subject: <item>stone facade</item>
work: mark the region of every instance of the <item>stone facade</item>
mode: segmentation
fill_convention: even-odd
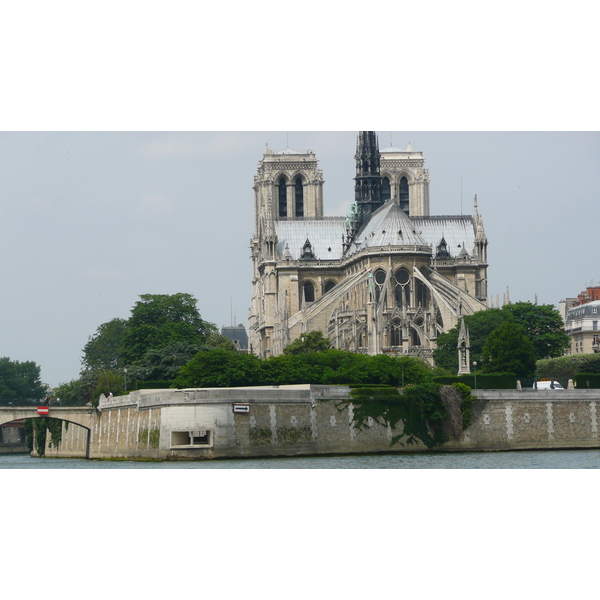
[[[254,182],[255,202],[255,232],[251,241],[253,268],[253,295],[249,321],[249,350],[264,358],[282,353],[284,347],[306,332],[320,330],[336,348],[372,354],[382,353],[415,355],[431,361],[437,335],[454,327],[461,315],[487,309],[487,240],[475,197],[473,216],[430,216],[429,175],[421,152],[388,148],[380,151],[374,132],[360,132],[356,155],[355,202],[346,217],[325,217],[323,210],[323,176],[312,150],[275,152],[267,148],[259,164]]]
[[[344,386],[296,385],[292,386],[220,389],[146,390],[104,401],[92,421],[89,458],[183,460],[276,456],[427,451],[424,446],[390,446],[392,429],[372,422],[366,430],[358,431],[352,426],[352,406],[342,409],[340,403],[349,398],[349,389]],[[439,446],[436,451],[477,451],[600,447],[598,428],[598,408],[600,404],[600,390],[480,391],[473,409],[473,423],[460,440]],[[62,441],[57,447],[48,439],[46,453],[48,457],[85,457],[86,429],[71,423],[63,426]]]
[[[569,354],[584,354],[597,353],[600,349],[600,300],[595,300],[574,306],[566,311],[565,326],[565,330],[571,339],[571,346]]]

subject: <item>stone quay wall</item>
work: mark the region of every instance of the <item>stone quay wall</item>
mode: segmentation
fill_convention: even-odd
[[[429,451],[424,445],[389,445],[394,431],[371,421],[367,429],[358,432],[352,425],[352,405],[341,408],[340,403],[349,398],[349,389],[343,386],[298,385],[294,386],[218,389],[142,390],[123,396],[102,400],[91,431],[90,458],[182,460],[220,458]],[[597,413],[600,402],[600,390],[479,391],[473,407],[473,423],[460,439],[437,447],[434,451],[488,451],[530,449],[600,448]],[[63,424],[62,440],[58,446],[48,439],[46,453],[48,457],[85,457],[85,430],[71,423],[68,428]]]

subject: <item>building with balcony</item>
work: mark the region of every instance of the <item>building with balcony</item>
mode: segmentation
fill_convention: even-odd
[[[599,342],[600,338],[600,331],[599,327],[600,317],[600,300],[594,300],[577,305],[567,310],[565,322],[565,331],[571,338],[570,354],[586,354],[598,352],[600,348]]]

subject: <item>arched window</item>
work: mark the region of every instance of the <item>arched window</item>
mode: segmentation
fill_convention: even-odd
[[[282,177],[279,182],[278,187],[279,214],[279,217],[283,217],[283,218],[287,217],[287,188],[286,183],[284,178]]]
[[[409,189],[407,177],[403,176],[400,181],[400,206],[405,213],[409,215]]]
[[[376,301],[379,302],[383,289],[386,278],[386,273],[383,269],[379,269],[375,272],[374,277],[376,285],[375,287],[376,297]]]
[[[382,180],[381,185],[381,198],[383,202],[384,202],[388,201],[391,197],[391,192],[390,181],[388,177],[384,177]]]
[[[295,183],[295,217],[303,217],[304,215],[303,187],[301,178],[297,176]]]
[[[395,319],[392,323],[391,327],[390,338],[390,346],[402,346],[402,332],[401,323],[399,319]]]
[[[314,285],[310,282],[306,282],[303,285],[304,302],[314,302],[315,298],[315,292]]]
[[[396,272],[395,279],[395,299],[397,307],[410,306],[410,277],[408,272],[405,268],[401,268]]]
[[[324,287],[324,293],[326,293],[330,291],[334,286],[335,288],[335,281],[330,280],[328,281],[327,281]]]
[[[421,346],[421,340],[419,335],[418,332],[413,329],[412,332],[412,345],[415,346]]]

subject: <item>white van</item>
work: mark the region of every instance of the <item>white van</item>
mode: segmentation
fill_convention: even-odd
[[[545,379],[537,381],[537,390],[546,390],[551,389],[564,390],[563,386],[556,380],[552,381],[551,379]],[[536,384],[534,384],[534,389],[536,389]]]

